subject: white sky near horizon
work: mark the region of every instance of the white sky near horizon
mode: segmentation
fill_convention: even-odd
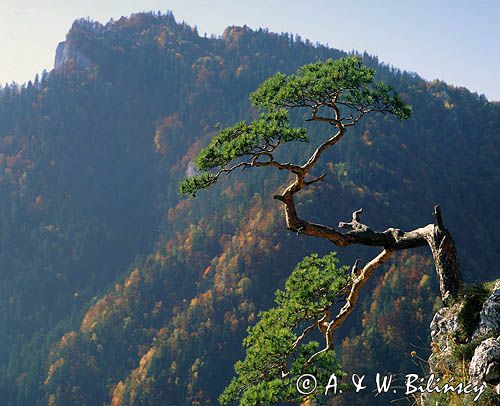
[[[493,100],[500,100],[500,80],[496,77],[500,72],[500,0],[355,0],[317,0],[313,2],[306,0],[254,0],[250,1],[224,0],[17,0],[0,0],[0,84],[28,81],[44,69],[51,70],[57,43],[63,40],[73,21],[81,17],[89,17],[102,23],[141,11],[172,11],[177,19],[197,26],[200,33],[221,35],[225,27],[232,25],[247,25],[253,28],[265,27],[274,32],[292,32],[305,38],[347,51],[356,50],[378,56],[381,61],[418,74],[429,80],[440,79],[457,86],[464,86]]]

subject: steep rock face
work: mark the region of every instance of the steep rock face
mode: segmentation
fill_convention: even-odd
[[[69,63],[73,63],[77,68],[86,69],[91,67],[93,63],[86,53],[82,49],[85,43],[82,39],[95,37],[105,32],[107,28],[101,24],[87,19],[79,19],[74,22],[70,30],[66,36],[66,40],[59,43],[56,49],[56,52],[54,64],[54,69],[59,69]]]
[[[433,351],[429,359],[429,365],[432,371],[438,370],[445,367],[449,368],[451,363],[450,358],[454,332],[456,332],[458,328],[458,315],[462,306],[461,304],[457,304],[450,307],[444,307],[437,312],[436,313],[430,325],[431,345]]]
[[[480,383],[485,382],[491,385],[500,385],[500,335],[499,337],[486,339],[476,348],[470,364],[469,371],[471,379],[474,383]]]
[[[77,66],[83,69],[91,67],[92,63],[88,57],[75,46],[72,45],[71,41],[63,41],[58,44],[56,51],[55,59],[54,64],[54,69],[60,69],[69,62],[73,62]]]
[[[430,325],[432,354],[429,358],[430,373],[443,378],[443,382],[452,377],[457,381],[465,381],[477,386],[487,383],[490,395],[485,397],[478,403],[483,405],[495,404],[500,393],[500,281],[496,281],[494,285],[488,284],[480,286],[479,290],[484,289],[482,300],[477,287],[464,294],[463,300],[450,306],[440,309],[435,315]],[[427,394],[420,399],[423,405],[437,403],[435,399]]]
[[[495,334],[500,331],[500,282],[496,282],[493,292],[490,297],[486,300],[480,313],[480,319],[478,327],[475,332],[473,338],[478,338],[484,336]]]
[[[475,350],[469,368],[469,374],[472,381],[476,383],[484,382],[495,387],[496,394],[500,394],[500,335],[496,338],[488,338],[482,341],[480,345]],[[493,335],[497,335],[500,331],[500,281],[496,281],[493,292],[484,303],[480,315],[480,320],[477,328],[472,338],[478,340]]]

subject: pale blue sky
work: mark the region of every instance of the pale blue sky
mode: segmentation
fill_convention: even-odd
[[[0,83],[15,81],[25,82],[44,69],[51,69],[57,43],[63,40],[73,20],[80,17],[90,17],[102,22],[138,11],[172,10],[177,19],[198,27],[200,33],[220,35],[226,26],[246,24],[253,28],[266,27],[272,31],[297,33],[306,38],[348,51],[352,50],[365,51],[378,56],[383,61],[406,70],[413,71],[430,80],[437,78],[485,94],[491,100],[500,100],[500,0],[353,0],[349,1],[327,0],[265,0],[231,1],[225,0],[0,0]]]

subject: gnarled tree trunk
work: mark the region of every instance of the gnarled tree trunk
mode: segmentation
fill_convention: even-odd
[[[450,232],[444,227],[439,206],[436,205],[434,214],[436,221],[432,233],[427,236],[427,241],[433,256],[436,271],[438,278],[441,295],[444,305],[448,304],[451,299],[456,298],[463,288],[463,283],[459,267],[458,257],[454,241]]]

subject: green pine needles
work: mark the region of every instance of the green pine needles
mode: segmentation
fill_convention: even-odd
[[[300,67],[296,73],[288,76],[282,73],[278,73],[266,80],[250,97],[253,104],[260,109],[272,110],[278,108],[313,107],[319,103],[328,104],[333,98],[338,106],[344,106],[346,116],[353,114],[364,108],[369,108],[373,111],[382,111],[391,113],[403,118],[408,118],[411,112],[411,107],[405,104],[391,87],[379,82],[374,82],[375,70],[366,67],[358,57],[351,56],[335,60],[328,59],[324,62],[320,61]]]
[[[224,405],[237,401],[242,405],[272,404],[283,402],[301,402],[305,397],[296,389],[296,379],[303,374],[311,374],[316,377],[318,384],[316,391],[308,397],[310,399],[323,392],[330,374],[342,375],[333,350],[320,352],[320,343],[311,339],[308,335],[321,327],[321,323],[336,304],[342,302],[350,282],[351,276],[347,266],[338,266],[338,260],[334,252],[323,257],[314,254],[302,260],[296,267],[286,282],[284,291],[278,290],[275,297],[276,307],[260,313],[258,323],[248,329],[248,335],[243,342],[247,352],[245,359],[236,363],[235,367],[236,375],[218,400]],[[318,354],[313,360],[309,360],[313,354]]]
[[[291,128],[288,121],[288,113],[286,109],[278,109],[260,115],[258,119],[249,124],[243,121],[221,131],[217,136],[213,138],[209,145],[201,151],[195,161],[196,168],[200,173],[196,176],[184,179],[180,187],[181,193],[195,196],[197,190],[207,188],[212,184],[216,182],[221,173],[228,172],[246,163],[236,164],[234,168],[224,169],[229,163],[242,157],[252,157],[264,151],[266,147],[294,141],[308,142],[305,128]],[[215,174],[207,171],[219,167],[219,173]]]
[[[207,188],[216,182],[222,173],[228,173],[237,168],[256,166],[274,166],[280,169],[289,169],[274,161],[272,154],[280,145],[293,141],[309,142],[305,128],[294,128],[290,126],[288,111],[295,108],[308,108],[312,110],[312,117],[309,121],[317,120],[340,126],[348,127],[353,125],[365,114],[371,112],[390,113],[403,119],[408,118],[411,112],[411,107],[403,102],[397,93],[389,86],[374,80],[375,71],[365,66],[358,57],[347,57],[336,60],[319,61],[300,67],[295,74],[289,75],[278,73],[263,82],[257,90],[249,96],[253,105],[263,112],[252,123],[240,122],[231,127],[222,130],[207,147],[203,149],[195,160],[195,164],[198,174],[183,180],[180,186],[180,193],[195,196],[198,190]],[[329,107],[335,110],[335,117],[320,117],[321,112]]]

